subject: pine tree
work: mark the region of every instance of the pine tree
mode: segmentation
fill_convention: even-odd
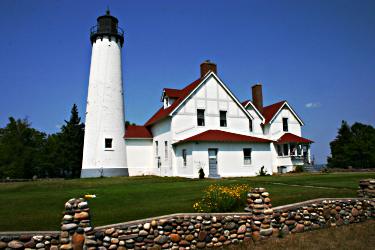
[[[82,164],[83,146],[84,138],[84,125],[81,121],[76,104],[74,104],[71,110],[71,115],[69,121],[65,120],[65,124],[61,127],[61,131],[58,135],[58,152],[59,164],[63,169],[63,173],[64,177],[68,177],[75,178],[80,177],[80,173]]]

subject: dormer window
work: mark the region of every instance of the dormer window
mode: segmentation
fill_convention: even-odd
[[[165,96],[164,99],[164,109],[169,107],[169,100],[168,96]]]
[[[164,105],[164,109],[165,109],[169,107],[173,104],[176,99],[174,98],[170,98],[167,96],[165,96],[163,101]]]

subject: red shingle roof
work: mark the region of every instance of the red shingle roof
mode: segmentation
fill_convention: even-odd
[[[178,89],[164,88],[165,95],[169,97],[170,98],[179,98],[181,95],[181,90]]]
[[[146,122],[144,126],[149,126],[167,117],[192,91],[200,84],[203,79],[199,78],[184,88],[178,91],[175,90],[177,89],[173,89],[176,94],[178,92],[179,96],[177,100],[173,102],[173,104],[167,108],[162,107]]]
[[[251,100],[246,100],[241,103],[243,107],[244,106],[245,107],[249,102]]]
[[[280,137],[277,141],[277,143],[309,143],[313,143],[313,141],[302,137],[300,137],[291,133],[285,133],[284,135]]]
[[[265,124],[268,124],[272,119],[280,108],[284,105],[286,101],[282,101],[265,107],[263,107],[263,113],[262,113],[265,118]]]
[[[280,108],[283,106],[286,101],[282,101],[265,107],[263,107],[263,111],[261,114],[264,116],[265,120],[264,124],[268,124],[272,119]],[[244,107],[249,104],[250,100],[246,100],[241,103]]]
[[[153,138],[153,137],[150,131],[145,126],[129,125],[127,125],[125,133],[124,138],[128,139],[129,138]]]
[[[265,143],[269,143],[274,142],[271,140],[250,136],[229,132],[218,130],[208,130],[206,131],[201,133],[185,139],[177,142],[175,144],[183,143],[188,142],[195,142],[199,141],[210,142],[246,142]]]

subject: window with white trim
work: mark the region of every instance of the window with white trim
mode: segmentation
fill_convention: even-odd
[[[252,149],[250,148],[243,148],[244,164],[245,165],[251,165],[251,155]]]
[[[220,114],[220,127],[227,127],[227,111],[221,111],[219,112]]]
[[[158,141],[155,141],[155,156],[158,156],[159,154],[159,148]]]
[[[288,131],[288,118],[282,118],[283,126],[283,131],[286,132]]]
[[[182,154],[183,162],[183,166],[186,167],[187,165],[187,154],[186,149],[182,149]]]
[[[112,149],[112,145],[113,139],[111,138],[105,138],[105,149]]]
[[[165,160],[168,160],[168,141],[165,141],[164,145],[165,147],[165,153],[164,151],[165,156]]]
[[[205,110],[203,109],[197,109],[197,125],[200,126],[205,126]]]

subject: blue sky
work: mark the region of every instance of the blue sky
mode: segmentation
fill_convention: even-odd
[[[89,30],[96,22],[96,17],[103,14],[108,5],[125,31],[125,42],[123,50],[123,76],[125,92],[126,119],[141,125],[159,108],[162,87],[181,88],[199,77],[199,65],[203,60],[210,59],[217,63],[219,76],[241,101],[251,97],[251,84],[258,82],[263,82],[264,103],[269,104],[286,99],[303,119],[306,124],[303,129],[304,136],[314,140],[313,153],[319,163],[325,162],[329,151],[329,143],[335,136],[342,119],[352,123],[356,121],[375,125],[375,1],[320,0],[304,1],[251,1],[247,0],[241,1],[180,1],[172,0],[150,1],[36,1],[2,0],[0,4],[0,26],[2,35],[0,41],[0,128],[6,125],[9,116],[20,118],[27,117],[35,128],[50,133],[57,132],[64,119],[68,119],[72,104],[76,103],[82,116],[84,116],[90,62],[91,46],[89,39]]]

